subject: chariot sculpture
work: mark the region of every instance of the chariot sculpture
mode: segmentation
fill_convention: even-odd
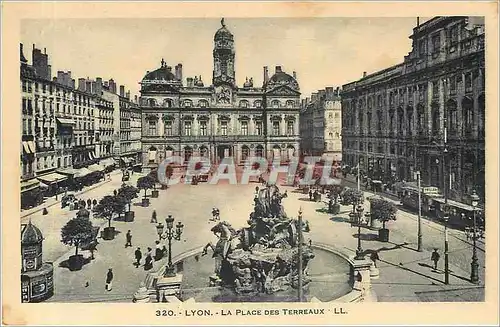
[[[309,227],[307,222],[300,227],[297,219],[288,218],[281,204],[282,199],[287,197],[286,191],[283,195],[277,186],[272,185],[259,190],[256,194],[254,201],[254,210],[247,221],[249,226],[236,230],[226,221],[220,222],[210,230],[219,238],[215,245],[208,243],[203,250],[203,255],[207,254],[207,250],[211,247],[215,261],[214,275],[209,279],[212,286],[220,286],[232,289],[235,293],[250,295],[260,293],[270,294],[298,287],[299,266],[298,235],[299,228],[307,232]],[[307,269],[309,261],[315,257],[311,247],[304,244],[302,252],[303,284],[306,288],[310,280],[307,276]]]

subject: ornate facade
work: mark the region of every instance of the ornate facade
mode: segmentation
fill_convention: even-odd
[[[269,77],[268,67],[264,67],[264,81],[262,87],[254,87],[253,78],[247,78],[242,88],[236,85],[234,37],[221,20],[221,27],[216,33],[214,38],[212,86],[205,86],[201,76],[187,79],[187,84],[183,85],[182,64],[175,66],[175,71],[162,60],[160,68],[146,74],[141,82],[141,95],[139,103],[142,111],[142,140],[143,164],[146,169],[154,169],[166,156],[179,155],[186,160],[193,156],[207,157],[214,163],[225,157],[233,157],[236,163],[243,163],[248,156],[265,156],[285,161],[291,156],[299,153],[299,126],[300,92],[295,73],[291,76],[277,66],[273,76]]]
[[[477,17],[436,17],[414,28],[411,38],[413,42],[412,50],[404,59],[403,63],[375,73],[343,86],[342,94],[343,146],[343,158],[345,163],[354,167],[359,163],[362,170],[378,174],[382,179],[395,178],[408,181],[414,179],[413,172],[420,171],[423,183],[430,186],[436,186],[443,190],[446,183],[450,198],[462,199],[474,189],[481,193],[484,200],[485,168],[485,37],[484,21]],[[448,155],[444,156],[446,148]]]
[[[303,153],[316,156],[320,156],[331,159],[336,163],[341,163],[342,159],[341,126],[341,111],[340,88],[328,87],[324,89],[312,94],[310,98],[303,99],[300,120],[301,126],[300,130],[302,143],[301,148]]]

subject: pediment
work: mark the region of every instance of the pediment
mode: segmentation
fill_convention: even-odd
[[[299,96],[300,94],[301,93],[293,89],[286,85],[282,85],[284,86],[279,86],[265,93],[268,95],[275,95],[294,96]]]
[[[165,121],[171,121],[175,120],[175,117],[172,115],[168,114],[164,114],[162,118]]]

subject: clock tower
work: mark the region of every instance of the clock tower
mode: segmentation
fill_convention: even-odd
[[[232,101],[232,94],[235,87],[235,68],[234,70],[235,61],[234,38],[231,32],[227,29],[223,17],[221,20],[221,28],[215,33],[214,42],[213,59],[214,57],[213,79],[212,83],[216,91],[216,102],[220,104],[230,104]]]

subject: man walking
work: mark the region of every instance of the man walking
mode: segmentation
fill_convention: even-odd
[[[436,247],[431,255],[431,260],[433,261],[434,265],[434,266],[433,270],[436,271],[437,269],[437,265],[440,258],[440,256]]]
[[[111,291],[112,289],[112,281],[114,277],[112,270],[112,268],[109,268],[108,273],[107,271],[106,284],[105,288],[107,291]]]
[[[129,229],[126,235],[126,241],[125,248],[129,247],[128,246],[132,247],[132,242],[131,244],[132,237],[131,232]]]
[[[137,268],[140,266],[140,262],[142,258],[142,253],[140,249],[140,247],[137,247],[136,251],[135,249],[135,256],[136,262],[135,264]]]
[[[309,191],[309,200],[312,201],[313,199],[313,193],[311,189]]]

